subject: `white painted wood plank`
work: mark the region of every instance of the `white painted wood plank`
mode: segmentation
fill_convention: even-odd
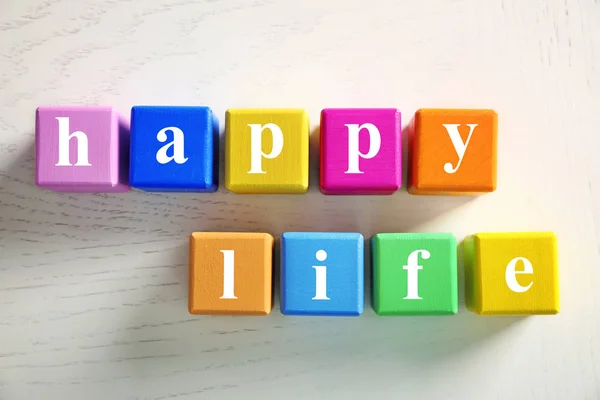
[[[314,398],[541,399],[600,399],[600,197],[600,73],[600,5],[597,0],[574,0],[541,2],[468,0],[415,2],[341,0],[292,2],[261,0],[189,1],[175,0],[130,1],[6,0],[0,2],[0,397],[4,399],[83,399]],[[315,131],[321,108],[336,106],[390,106],[402,109],[404,125],[419,107],[490,107],[499,111],[499,187],[496,193],[471,201],[460,198],[419,198],[402,191],[391,197],[325,197],[318,190],[316,140],[312,140],[311,190],[306,196],[232,195],[223,188],[216,194],[147,194],[136,191],[120,195],[68,195],[43,191],[34,186],[33,128],[37,105],[94,104],[114,105],[126,115],[134,104],[209,104],[222,119],[227,107],[283,106],[306,107]],[[450,318],[377,318],[367,302],[365,315],[356,319],[282,317],[277,308],[266,318],[232,317],[192,317],[187,312],[187,236],[193,230],[260,230],[276,235],[293,230],[357,230],[367,237],[385,231],[451,231],[459,238],[483,230],[554,230],[559,236],[562,312],[556,317],[484,318],[469,314],[462,303],[458,315]]]

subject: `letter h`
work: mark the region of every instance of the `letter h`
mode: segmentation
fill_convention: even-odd
[[[56,117],[59,126],[58,135],[58,162],[54,165],[59,166],[73,166],[70,162],[70,140],[76,137],[77,143],[77,161],[75,166],[90,166],[88,154],[88,139],[86,134],[81,131],[76,131],[70,134],[69,117]]]

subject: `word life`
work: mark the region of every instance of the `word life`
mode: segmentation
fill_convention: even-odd
[[[559,308],[557,238],[553,232],[530,232],[526,233],[481,233],[469,236],[464,240],[465,291],[466,305],[469,310],[480,315],[507,315],[558,314]],[[373,308],[377,315],[385,316],[438,315],[455,315],[458,310],[457,244],[454,235],[447,233],[378,233],[371,240]],[[281,235],[280,295],[281,313],[286,315],[339,316],[360,316],[364,310],[364,266],[365,240],[359,232],[286,232]],[[189,284],[189,310],[190,314],[267,315],[272,311],[273,236],[267,233],[193,232],[190,237]]]
[[[165,192],[214,192],[218,189],[219,121],[209,107],[191,106],[133,106],[129,123],[112,107],[39,107],[36,112],[36,184],[40,187],[63,192],[124,192],[133,187],[144,191]],[[497,136],[497,113],[486,109],[419,109],[409,123],[408,192],[415,195],[479,195],[496,190]],[[234,193],[306,193],[309,185],[309,119],[304,109],[228,109],[225,116],[225,187]],[[383,195],[394,194],[402,185],[402,128],[400,110],[393,108],[327,108],[320,112],[320,188],[323,194],[364,194]]]

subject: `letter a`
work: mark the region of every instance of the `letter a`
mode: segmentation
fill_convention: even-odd
[[[184,156],[184,134],[182,130],[176,127],[166,127],[158,132],[157,139],[159,142],[163,143],[168,140],[167,133],[169,131],[173,132],[173,141],[160,148],[156,154],[156,159],[160,164],[165,164],[173,160],[178,164],[183,164],[189,159]],[[173,155],[168,157],[167,151],[173,146]]]
[[[363,173],[359,168],[359,158],[370,159],[376,156],[380,150],[381,142],[381,136],[377,127],[370,123],[366,123],[359,126],[358,124],[344,124],[348,129],[348,168],[344,173],[353,174],[361,174]],[[366,154],[361,153],[359,149],[359,134],[362,129],[367,129],[369,136],[369,146]]]
[[[86,134],[81,131],[76,131],[70,134],[69,117],[56,117],[59,126],[58,135],[58,147],[59,159],[55,166],[73,166],[70,162],[70,140],[75,137],[77,140],[77,161],[75,166],[91,166],[88,160],[88,139]]]
[[[238,299],[234,294],[234,250],[220,250],[223,254],[224,260],[224,275],[223,294],[219,299]]]
[[[531,263],[527,258],[521,257],[516,257],[509,262],[506,268],[505,274],[505,278],[507,286],[514,292],[519,293],[523,293],[529,290],[534,282],[530,282],[529,285],[525,286],[520,285],[516,279],[516,274],[533,274],[533,267]],[[516,271],[516,265],[518,261],[522,261],[524,266],[523,271]]]
[[[475,128],[479,124],[466,124],[470,129],[466,142],[463,143],[461,136],[458,130],[459,124],[443,124],[446,130],[449,135],[456,152],[459,158],[456,167],[453,167],[451,162],[446,163],[444,166],[444,171],[449,174],[455,173],[459,168],[461,164],[465,154],[466,150],[471,138]]]
[[[409,299],[418,300],[422,299],[418,293],[418,271],[424,268],[418,264],[419,253],[425,261],[430,258],[430,252],[426,250],[414,250],[408,257],[407,265],[403,265],[403,269],[408,271],[407,284],[407,295],[402,299]]]
[[[273,159],[277,157],[282,151],[284,142],[283,138],[283,134],[280,128],[276,124],[268,123],[264,125],[256,124],[247,124],[251,129],[251,167],[248,173],[255,174],[265,174],[266,172],[262,170],[262,158]],[[273,141],[271,152],[269,154],[265,154],[262,150],[262,133],[264,129],[269,129],[272,135]]]

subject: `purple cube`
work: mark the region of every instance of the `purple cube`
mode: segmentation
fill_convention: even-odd
[[[320,183],[321,191],[325,194],[383,195],[392,194],[400,188],[402,183],[401,146],[401,112],[395,108],[351,109],[339,109],[329,108],[321,111],[320,146]]]
[[[36,184],[40,187],[59,192],[127,192],[130,188],[128,182],[129,146],[129,125],[115,109],[108,107],[69,106],[71,107],[39,107],[36,112]]]

